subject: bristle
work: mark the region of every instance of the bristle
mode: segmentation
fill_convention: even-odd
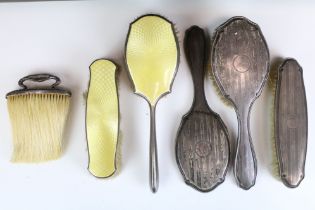
[[[269,89],[274,92],[276,90],[277,78],[278,75],[276,74],[278,74],[277,69],[276,67],[272,67],[269,73],[269,77],[267,81],[267,85],[268,89]]]
[[[87,95],[88,97],[88,91],[86,90],[82,93],[83,101],[84,105],[86,105]]]
[[[12,162],[40,162],[59,158],[62,152],[62,140],[64,128],[68,114],[70,102],[70,97],[66,95],[48,93],[46,94],[39,94],[29,93],[31,94],[15,95],[9,96],[7,102],[12,127],[13,139],[13,149]]]
[[[282,60],[278,58],[273,62],[273,65],[272,65],[269,73],[269,77],[267,81],[267,91],[270,92],[271,99],[270,110],[270,114],[271,124],[270,122],[271,127],[270,132],[271,130],[270,135],[272,150],[272,174],[273,174],[275,178],[280,179],[279,167],[278,162],[276,150],[275,131],[275,104],[276,88],[278,76],[278,68],[279,64]]]
[[[209,67],[207,68],[210,81],[211,81],[212,87],[214,87],[215,91],[219,97],[222,102],[228,107],[233,107],[232,103],[228,100],[226,98],[221,92],[216,82],[212,71],[211,65],[210,62],[207,66]]]
[[[270,117],[271,121],[270,126],[271,124],[270,133],[271,144],[272,150],[272,172],[275,177],[279,177],[279,172],[277,156],[276,151],[275,134],[275,124],[274,122],[275,118],[274,107],[275,95],[274,97],[275,92],[271,89],[270,89],[272,97],[271,101],[270,110]]]
[[[123,139],[122,135],[122,131],[119,131],[116,149],[115,162],[116,170],[112,177],[114,178],[115,177],[119,175],[121,171],[122,167],[121,168],[122,160],[122,139]]]

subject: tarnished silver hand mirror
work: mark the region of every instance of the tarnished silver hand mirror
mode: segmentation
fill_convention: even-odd
[[[257,171],[256,159],[251,137],[250,132],[250,110],[256,98],[258,98],[269,74],[269,53],[268,48],[259,26],[244,17],[233,17],[216,30],[212,51],[212,68],[215,79],[223,95],[232,102],[236,110],[239,126],[236,153],[234,167],[234,171],[237,182],[242,189],[250,189],[255,183]]]

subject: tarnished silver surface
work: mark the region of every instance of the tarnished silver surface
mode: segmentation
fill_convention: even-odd
[[[204,78],[208,55],[207,51],[207,46],[204,31],[197,26],[193,26],[186,31],[184,45],[187,61],[190,67],[193,79],[195,95],[193,105],[189,113],[183,117],[176,141],[176,159],[180,170],[187,184],[202,192],[207,192],[212,190],[224,181],[229,161],[229,146],[227,130],[219,115],[212,111],[209,107],[206,100],[204,92]]]
[[[305,174],[304,169],[305,169],[305,165],[307,146],[308,122],[307,111],[307,105],[304,85],[302,68],[295,59],[286,59],[280,67],[279,70],[276,92],[275,112],[276,118],[275,117],[276,144],[280,175],[283,182],[286,186],[293,188],[298,186],[303,179]]]
[[[223,95],[232,102],[236,110],[239,126],[234,171],[237,182],[242,189],[250,189],[255,183],[257,171],[256,159],[250,133],[250,112],[252,105],[255,100],[259,96],[269,74],[269,53],[267,45],[260,29],[258,25],[243,17],[233,17],[216,30],[212,51],[212,68],[215,79]]]

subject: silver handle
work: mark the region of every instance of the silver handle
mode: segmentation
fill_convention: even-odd
[[[153,193],[157,192],[159,183],[159,179],[158,160],[157,148],[156,135],[155,115],[155,105],[150,105],[150,155],[150,164],[149,168],[150,172],[150,186]]]
[[[25,88],[23,89],[27,89],[27,87],[24,83],[25,81],[40,82],[38,83],[43,82],[49,80],[55,80],[55,84],[54,82],[51,86],[51,88],[54,88],[60,84],[60,82],[61,82],[59,77],[49,74],[32,74],[34,75],[29,75],[24,77],[19,80],[18,84],[19,86]]]
[[[250,108],[242,108],[239,113],[238,119],[239,123],[239,130],[235,161],[234,170],[235,176],[240,187],[247,190],[252,187],[255,183],[257,172],[256,159],[254,149],[252,143],[250,132],[250,125],[249,120]]]

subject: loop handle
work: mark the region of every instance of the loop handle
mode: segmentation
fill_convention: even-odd
[[[43,82],[49,80],[55,80],[55,84],[54,82],[51,86],[51,88],[54,88],[60,84],[60,82],[61,82],[59,77],[49,74],[36,74],[32,75],[29,75],[24,77],[19,80],[18,85],[24,88],[24,89],[28,89],[24,82],[29,80],[35,82]]]

